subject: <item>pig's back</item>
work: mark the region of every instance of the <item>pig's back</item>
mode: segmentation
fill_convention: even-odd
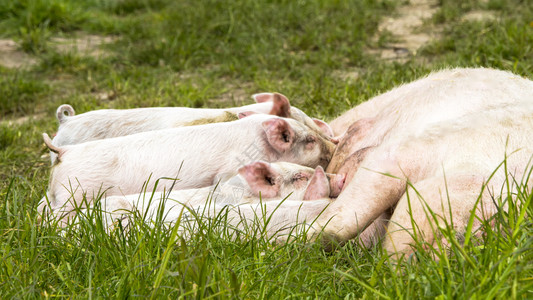
[[[490,109],[515,105],[523,103],[533,103],[533,81],[525,79],[506,71],[479,68],[477,69],[457,69],[443,71],[431,74],[427,77],[397,88],[378,97],[386,98],[388,103],[375,117],[374,128],[365,140],[366,146],[380,144],[384,139],[400,137],[406,134],[420,133],[427,127],[447,120],[451,120]]]
[[[232,121],[238,119],[236,114],[228,112],[223,109],[199,109],[183,107],[155,107],[151,108],[140,108],[119,110],[109,109],[92,111],[82,114],[70,117],[65,117],[65,122],[59,125],[58,133],[53,142],[57,146],[70,145],[95,140],[117,137],[143,132],[164,129],[220,122]]]
[[[431,73],[428,76],[397,87],[385,93],[372,98],[346,112],[331,122],[337,134],[341,134],[353,123],[362,118],[397,119],[384,130],[390,130],[394,124],[421,124],[447,117],[454,118],[460,113],[466,113],[483,109],[487,107],[520,101],[533,101],[533,81],[526,79],[507,71],[482,68],[459,68]]]
[[[119,187],[121,188],[108,190],[108,194],[137,193],[145,181],[151,176],[152,187],[155,180],[161,177],[180,177],[175,185],[175,189],[194,188],[210,185],[214,177],[219,170],[234,169],[231,158],[239,148],[235,144],[241,139],[250,135],[250,131],[255,129],[251,123],[246,126],[235,126],[229,123],[223,124],[204,125],[185,128],[166,129],[107,139],[88,142],[76,145],[64,146],[64,152],[61,156],[59,163],[53,167],[53,179],[57,181],[53,186],[69,185],[69,180],[73,183],[79,182],[84,189],[95,190],[102,188]],[[159,185],[158,190],[173,185],[171,183]]]

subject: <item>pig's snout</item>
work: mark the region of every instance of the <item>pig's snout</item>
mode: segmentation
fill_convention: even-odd
[[[338,197],[342,190],[344,186],[346,178],[346,174],[332,174],[326,173],[329,182],[330,188],[330,198],[334,198]]]

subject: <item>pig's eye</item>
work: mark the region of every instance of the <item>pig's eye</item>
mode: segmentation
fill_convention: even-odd
[[[271,186],[275,185],[275,183],[274,178],[270,177],[271,176],[266,176],[265,179]]]
[[[308,136],[305,141],[307,143],[312,143],[316,142],[316,138],[312,136]]]
[[[282,138],[284,142],[288,143],[289,141],[289,136],[287,132],[283,132],[282,134]]]
[[[308,181],[308,177],[303,174],[299,173],[297,174],[295,174],[292,178],[292,182],[294,182],[302,180]]]

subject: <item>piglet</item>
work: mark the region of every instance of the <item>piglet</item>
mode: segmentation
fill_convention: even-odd
[[[75,144],[95,140],[121,136],[155,130],[213,123],[234,121],[251,113],[260,113],[295,119],[327,138],[332,138],[332,131],[328,124],[318,119],[312,119],[299,109],[291,106],[287,97],[278,93],[260,93],[252,96],[257,103],[240,107],[219,109],[176,107],[160,107],[125,109],[105,109],[92,111],[77,115],[72,107],[67,104],[61,105],[57,110],[57,118],[59,122],[58,132],[51,143],[55,146],[61,146]],[[57,156],[51,151],[52,164]]]
[[[169,129],[140,133],[132,135],[60,147],[54,146],[45,133],[45,142],[50,149],[58,155],[51,172],[48,193],[40,207],[41,212],[49,202],[50,209],[68,212],[85,197],[89,200],[102,191],[107,195],[132,194],[138,192],[148,178],[153,178],[146,186],[147,190],[159,191],[172,188],[177,190],[209,186],[217,174],[231,172],[252,161],[260,159],[270,162],[285,161],[312,167],[327,165],[335,148],[334,144],[313,130],[293,119],[261,114],[255,114],[237,121]],[[154,186],[155,179],[160,179],[158,185]]]
[[[315,169],[295,164],[284,162],[267,163],[262,161],[256,161],[238,169],[237,173],[232,176],[225,181],[204,188],[173,191],[169,193],[154,193],[150,192],[123,196],[110,196],[100,200],[100,209],[105,212],[108,225],[113,225],[116,219],[120,219],[122,226],[126,226],[129,220],[126,216],[135,211],[151,222],[161,218],[166,223],[176,223],[182,215],[188,216],[191,209],[197,211],[199,215],[206,217],[215,216],[224,209],[238,207],[255,207],[257,203],[264,203],[271,207],[271,202],[280,203],[284,201],[295,204],[304,200],[309,201],[330,197],[329,191],[336,189],[339,183],[336,175],[324,173],[323,169],[320,165]],[[316,191],[327,191],[328,194],[321,194]],[[274,220],[278,223],[284,220]]]

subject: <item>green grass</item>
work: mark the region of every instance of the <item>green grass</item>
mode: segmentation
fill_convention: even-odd
[[[533,294],[533,239],[531,221],[531,189],[525,186],[510,202],[510,212],[501,212],[485,226],[480,242],[452,243],[449,250],[429,250],[422,244],[415,245],[418,254],[410,260],[395,265],[379,246],[366,250],[352,242],[327,254],[319,245],[298,239],[288,244],[274,245],[255,231],[241,233],[229,232],[215,225],[224,217],[205,222],[205,228],[185,241],[160,225],[149,227],[140,220],[134,222],[134,230],[124,231],[119,228],[108,235],[99,222],[86,221],[60,232],[54,224],[36,225],[36,206],[47,188],[49,161],[41,137],[42,132],[53,133],[56,129],[55,110],[61,103],[70,103],[79,113],[93,109],[175,105],[195,107],[221,107],[249,103],[251,94],[264,91],[279,91],[310,115],[328,120],[375,95],[440,68],[454,66],[482,66],[506,69],[533,79],[533,5],[530,1],[506,0],[476,1],[440,1],[438,13],[429,23],[442,28],[443,34],[405,62],[383,61],[366,51],[395,39],[385,32],[381,37],[376,33],[380,19],[394,13],[397,1],[216,1],[126,0],[118,1],[44,0],[18,1],[0,0],[0,38],[17,40],[21,49],[38,60],[38,64],[19,70],[0,67],[0,298],[70,297],[99,298],[125,297],[216,298],[531,298]],[[113,42],[102,47],[107,55],[92,57],[76,51],[62,52],[53,41],[58,37],[81,37],[89,34],[114,37]],[[492,11],[497,19],[482,21],[461,21],[462,15],[471,10]],[[334,75],[343,70],[358,70],[358,80],[343,80]],[[456,235],[445,227],[441,233],[453,241]],[[26,121],[17,120],[26,116],[34,116]]]

